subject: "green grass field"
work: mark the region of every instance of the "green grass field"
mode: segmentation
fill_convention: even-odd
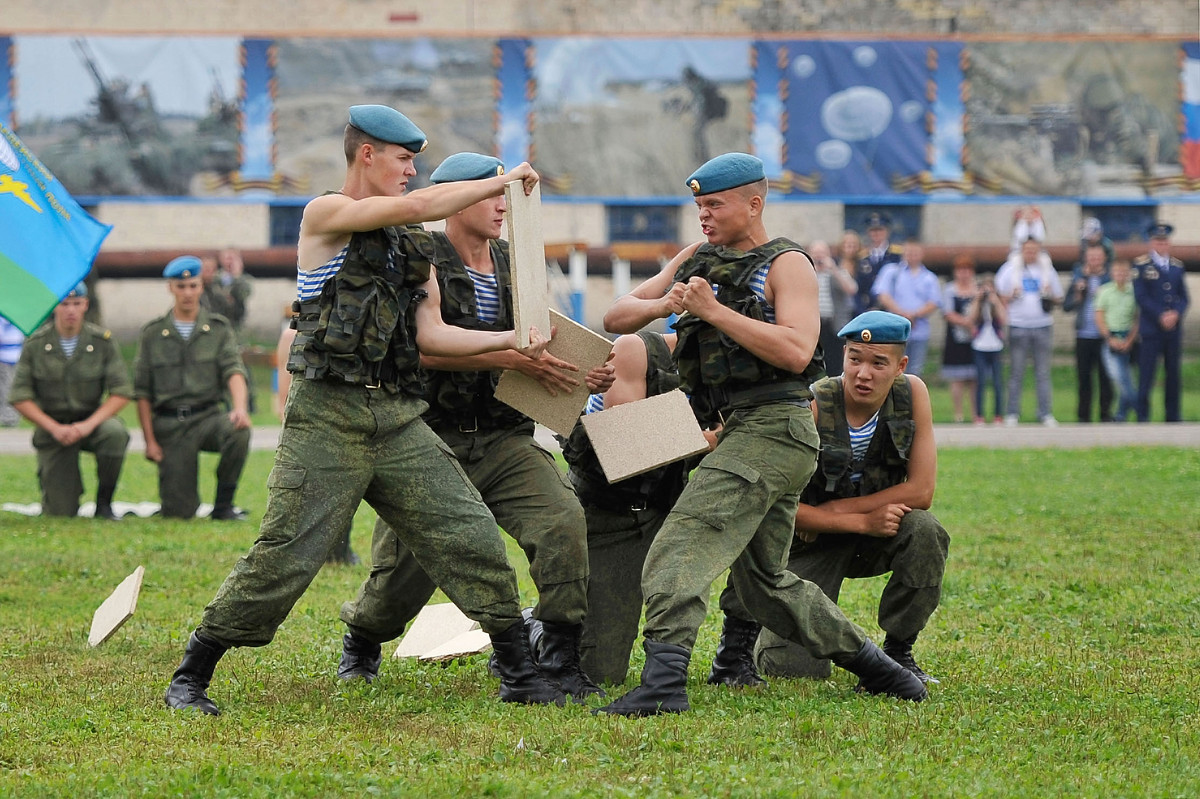
[[[1064,451],[947,450],[940,455],[941,478],[935,508],[954,538],[942,606],[917,647],[922,666],[943,680],[921,706],[853,694],[854,678],[839,670],[826,682],[774,680],[768,688],[743,694],[703,684],[720,625],[715,610],[701,632],[690,675],[691,714],[640,720],[593,717],[585,707],[537,708],[501,705],[481,656],[447,666],[388,660],[374,686],[339,684],[334,675],[343,630],[336,613],[366,575],[366,566],[324,568],[268,648],[233,650],[221,663],[210,693],[226,712],[219,718],[171,713],[160,699],[187,636],[233,562],[253,541],[263,508],[270,453],[253,453],[238,501],[253,510],[253,523],[59,520],[0,515],[0,796],[748,796],[1097,796],[1193,797],[1200,794],[1200,662],[1195,654],[1200,615],[1199,505],[1200,451],[1131,448]],[[147,569],[136,616],[105,645],[89,650],[86,640],[93,610],[140,563]],[[0,463],[0,497],[35,500],[33,456],[6,456]],[[874,606],[882,581],[850,583],[842,596],[846,611],[875,637]],[[118,496],[154,497],[154,473],[143,459],[131,456]],[[354,547],[366,555],[373,514],[364,507],[355,522]],[[525,600],[535,598],[521,555],[513,548]]]

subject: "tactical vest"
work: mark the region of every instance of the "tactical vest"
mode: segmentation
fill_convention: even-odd
[[[870,495],[905,481],[915,429],[911,387],[906,376],[901,375],[896,378],[878,413],[876,431],[861,462],[853,460],[848,423],[846,419],[842,377],[828,378],[813,384],[813,390],[817,407],[817,427],[821,443],[817,469],[800,498],[804,504],[817,505],[828,500]],[[862,476],[857,486],[851,481],[852,473],[862,471]]]
[[[501,374],[499,370],[467,371],[425,370],[430,408],[424,417],[431,427],[452,426],[467,430],[508,428],[530,421],[527,417],[494,397],[495,388]],[[446,323],[465,329],[488,331],[507,331],[513,329],[512,293],[507,241],[492,240],[490,246],[499,296],[499,313],[495,323],[479,320],[475,286],[460,256],[444,233],[430,233],[434,249],[433,258],[441,294],[441,312]]]
[[[694,411],[703,425],[718,422],[722,412],[776,401],[811,399],[808,385],[825,374],[822,352],[818,344],[810,362],[800,374],[781,369],[760,358],[712,325],[691,314],[683,314],[673,326],[680,336],[675,353],[683,390],[688,394]],[[702,277],[717,288],[716,298],[720,304],[754,320],[765,322],[764,303],[751,288],[750,281],[757,271],[783,253],[804,251],[789,239],[777,238],[749,251],[703,244],[678,268],[673,281],[685,283],[693,276]]]
[[[326,282],[320,295],[312,300],[292,303],[296,314],[293,325],[297,332],[287,363],[288,370],[307,379],[329,380],[384,388],[393,393],[422,394],[422,383],[416,339],[415,306],[428,295],[421,287],[429,278],[432,248],[423,229],[390,226],[367,232],[356,232],[351,236],[342,268]]]
[[[582,505],[627,512],[631,508],[667,510],[673,506],[686,484],[688,473],[695,462],[691,459],[676,462],[612,484],[607,481],[582,423],[578,421],[569,438],[560,440],[564,457],[568,465],[568,476]],[[679,378],[673,367],[671,352],[660,334],[649,332],[638,332],[647,349],[646,396],[651,397],[673,390],[679,386]]]

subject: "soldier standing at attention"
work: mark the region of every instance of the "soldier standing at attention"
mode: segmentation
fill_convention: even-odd
[[[1138,422],[1148,422],[1150,417],[1150,394],[1156,378],[1158,359],[1162,358],[1165,374],[1164,392],[1165,422],[1181,422],[1181,393],[1182,321],[1189,303],[1185,272],[1182,262],[1170,255],[1170,237],[1174,226],[1158,222],[1147,230],[1151,251],[1133,261],[1134,276],[1133,284],[1138,310],[1138,332],[1140,339],[1138,365],[1138,389],[1136,410]]]
[[[287,367],[293,375],[274,466],[268,478],[268,504],[258,540],[227,577],[191,637],[164,699],[169,707],[219,713],[206,691],[217,663],[229,647],[266,645],[320,569],[365,498],[450,599],[491,636],[501,680],[500,699],[511,702],[563,704],[565,696],[536,672],[521,616],[517,581],[494,519],[447,446],[419,418],[426,409],[418,367],[420,354],[456,357],[517,348],[516,333],[465,329],[444,324],[440,309],[440,291],[430,263],[399,226],[442,219],[487,198],[502,195],[505,179],[519,179],[530,192],[539,176],[525,163],[507,176],[437,185],[405,195],[415,156],[425,148],[426,137],[408,118],[388,106],[352,106],[343,140],[348,169],[342,189],[316,198],[305,207],[298,244],[297,333]],[[531,346],[520,351],[531,358],[540,358],[547,340],[531,328]]]
[[[822,373],[816,279],[813,266],[796,244],[785,239],[769,239],[761,217],[768,187],[762,162],[750,154],[728,153],[703,164],[686,182],[695,196],[705,242],[687,246],[659,273],[616,302],[604,318],[609,332],[632,333],[651,321],[678,313],[676,359],[683,387],[703,426],[724,425],[714,449],[703,459],[651,545],[643,571],[645,665],[640,686],[600,711],[634,717],[688,710],[687,669],[712,582],[729,568],[735,592],[725,590],[721,607],[742,622],[763,624],[859,676],[864,690],[919,701],[928,696],[923,683],[881,651],[818,587],[784,570],[799,495],[815,468],[819,441],[810,410],[810,384]]]
[[[871,213],[864,220],[866,226],[869,245],[859,263],[855,276],[858,287],[855,304],[855,313],[860,313],[869,309],[875,304],[874,284],[880,272],[888,265],[902,261],[901,247],[891,244],[889,237],[890,216],[883,213]]]
[[[878,622],[886,634],[882,650],[924,682],[936,682],[917,665],[912,653],[914,643],[939,603],[950,537],[930,511],[936,485],[937,457],[928,389],[919,378],[906,374],[906,344],[912,327],[907,319],[880,310],[857,316],[838,333],[846,340],[843,375],[819,381],[812,387],[815,397],[814,417],[821,440],[817,469],[800,498],[788,570],[820,586],[828,597],[837,602],[843,580],[892,573],[879,602]],[[830,672],[829,660],[815,660],[806,650],[765,629],[758,639],[757,666],[768,675],[826,678]]]
[[[54,308],[53,321],[41,327],[28,338],[17,366],[11,397],[15,409],[38,428],[33,435],[44,514],[54,516],[76,516],[83,487],[79,464],[80,450],[95,453],[98,477],[95,518],[117,520],[111,505],[129,441],[128,431],[116,414],[127,404],[134,391],[118,347],[110,332],[83,320],[88,307],[88,289],[82,281]]]
[[[423,418],[454,454],[500,526],[518,541],[528,558],[540,599],[533,613],[545,630],[533,654],[542,674],[575,699],[602,692],[580,667],[580,634],[587,611],[588,561],[586,522],[580,505],[553,456],[535,442],[533,421],[493,396],[502,369],[515,369],[539,381],[551,393],[576,389],[580,382],[562,371],[577,368],[545,352],[536,360],[509,349],[473,356],[420,355],[427,373],[429,409]],[[446,219],[445,233],[408,232],[431,253],[441,297],[441,318],[459,328],[500,332],[513,330],[512,284],[507,243],[499,239],[507,206],[503,194],[480,201]],[[381,644],[398,636],[434,594],[436,584],[381,517],[375,526],[371,574],[355,601],[344,605],[341,616],[348,626],[338,673],[342,679],[375,679],[381,661]],[[447,158],[430,176],[433,184],[494,179],[505,172],[500,159],[475,153],[458,153]],[[588,376],[589,387],[603,391],[611,382],[611,366],[604,365]]]
[[[168,263],[163,273],[175,302],[171,310],[142,327],[134,370],[134,385],[140,424],[145,438],[145,458],[158,464],[160,497],[163,517],[192,518],[199,507],[198,464],[200,451],[220,453],[216,473],[216,491],[211,518],[215,520],[245,520],[246,513],[234,505],[234,497],[248,454],[251,433],[245,372],[233,327],[223,316],[209,314],[199,303],[203,291],[200,258],[182,255]],[[227,394],[233,408],[226,414],[221,411]]]

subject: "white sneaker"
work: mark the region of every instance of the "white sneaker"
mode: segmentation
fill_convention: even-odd
[[[1019,419],[1018,415],[1013,414],[1009,414],[1004,417],[1004,427],[1013,427],[1017,426]]]
[[[1051,415],[1047,415],[1041,419],[1042,425],[1049,428],[1053,428],[1058,426],[1058,422],[1055,417]]]

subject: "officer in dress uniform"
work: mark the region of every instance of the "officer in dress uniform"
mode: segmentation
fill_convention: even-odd
[[[1180,260],[1171,256],[1169,239],[1174,227],[1164,223],[1157,223],[1147,228],[1150,251],[1134,260],[1134,291],[1139,313],[1138,329],[1140,340],[1138,393],[1136,410],[1139,423],[1148,421],[1150,414],[1150,394],[1156,378],[1157,363],[1161,355],[1165,372],[1164,394],[1165,422],[1181,422],[1181,387],[1182,321],[1189,303],[1184,266]]]
[[[17,366],[11,397],[16,410],[38,427],[33,436],[44,514],[56,516],[76,516],[83,491],[79,463],[80,450],[95,453],[98,479],[94,517],[116,521],[111,504],[121,471],[129,439],[124,423],[115,416],[130,400],[134,391],[118,347],[110,331],[83,320],[88,307],[88,289],[82,281],[56,307],[52,319],[29,337]]]
[[[902,261],[902,249],[897,245],[893,245],[889,240],[891,218],[885,213],[873,212],[864,218],[869,245],[859,263],[855,278],[858,285],[855,300],[855,313],[861,313],[871,308],[875,303],[872,291],[875,281],[884,267]]]
[[[200,451],[219,453],[212,520],[245,520],[246,513],[234,505],[234,496],[249,452],[250,434],[247,383],[234,329],[229,321],[204,309],[199,301],[203,291],[200,258],[188,255],[173,259],[162,271],[175,302],[171,310],[142,327],[134,371],[134,385],[139,419],[146,442],[146,458],[158,464],[160,498],[163,517],[193,518],[200,503],[198,491],[198,461]],[[228,413],[222,411],[226,395],[233,407]]]

